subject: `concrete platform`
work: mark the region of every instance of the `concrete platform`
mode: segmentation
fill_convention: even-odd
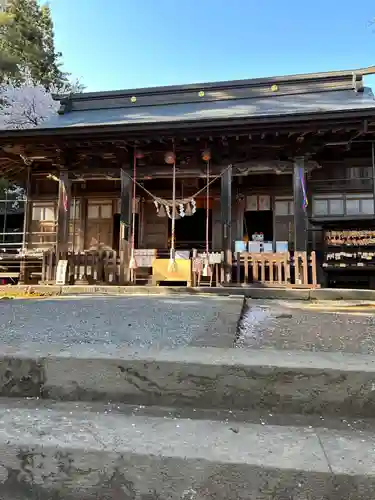
[[[177,296],[86,296],[82,295],[71,297],[66,296],[55,298],[0,301],[0,341],[19,346],[31,341],[64,344],[66,347],[79,344],[92,345],[114,345],[122,347],[126,346],[140,348],[174,348],[191,345],[222,347],[233,347],[238,325],[244,302],[244,297],[222,297],[212,296],[196,297],[181,294]]]
[[[330,353],[187,347],[181,349],[153,351],[123,349],[117,346],[90,347],[83,345],[66,349],[55,346],[30,345],[23,350],[2,347],[0,354],[0,395],[15,397],[39,397],[59,400],[114,401],[138,404],[185,406],[196,408],[265,409],[271,412],[368,417],[375,415],[375,357],[368,355],[341,353]]]
[[[375,301],[375,290],[363,289],[335,289],[321,288],[313,289],[273,287],[234,286],[216,287],[185,287],[143,286],[57,286],[49,285],[15,286],[6,287],[6,290],[12,290],[16,293],[23,293],[34,289],[36,292],[54,295],[76,295],[80,294],[87,295],[99,294],[116,295],[160,295],[164,296],[184,294],[196,295],[241,296],[254,299],[310,300],[364,300]]]
[[[374,433],[366,431],[357,432],[329,429],[322,426],[308,427],[265,425],[252,423],[130,414],[78,407],[71,403],[57,404],[29,402],[12,405],[0,403],[1,426],[0,435],[0,497],[4,500],[99,499],[152,500],[257,500],[304,498],[339,500],[375,500],[375,478]]]

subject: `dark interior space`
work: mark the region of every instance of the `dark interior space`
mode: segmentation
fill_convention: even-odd
[[[250,241],[253,233],[264,233],[264,241],[273,241],[273,213],[270,209],[265,211],[246,211],[244,215],[244,232],[248,237]]]
[[[175,231],[176,243],[175,241],[176,249],[187,249],[196,248],[201,250],[205,249],[206,243],[206,208],[197,208],[194,215],[182,217],[176,220]],[[209,210],[209,245],[211,248],[212,238],[212,210]],[[171,221],[169,218],[168,236],[170,239],[171,233]]]
[[[119,249],[120,237],[120,224],[121,218],[120,214],[114,214],[113,219],[113,249],[117,250]],[[139,234],[139,214],[135,214],[135,248],[138,248]]]
[[[8,214],[5,216],[4,214],[0,215],[0,233],[1,231],[0,239],[0,243],[17,244],[21,245],[23,236],[16,233],[22,233],[23,231],[24,216],[22,212],[18,214]]]

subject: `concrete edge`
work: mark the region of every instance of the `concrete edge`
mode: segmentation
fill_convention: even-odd
[[[166,296],[183,294],[190,295],[242,296],[246,298],[257,299],[272,299],[295,300],[364,300],[375,301],[375,290],[345,289],[330,289],[326,288],[310,289],[277,288],[227,287],[170,287],[148,286],[70,286],[36,285],[31,286],[11,285],[12,286],[0,287],[0,297],[2,288],[8,294],[14,292],[15,296],[18,293],[29,293],[32,299],[32,291],[50,296],[83,295],[81,294],[91,295],[95,294],[102,295],[121,295],[125,296],[134,295],[155,295]]]
[[[54,499],[75,500],[91,500],[95,498],[107,498],[193,500],[213,498],[217,500],[236,500],[240,498],[284,498],[326,498],[332,500],[374,500],[375,486],[373,444],[355,431],[326,430],[316,426],[304,427],[266,425],[242,422],[166,417],[147,417],[137,414],[125,415],[120,412],[94,411],[86,408],[78,410],[73,403],[62,403],[57,407],[52,404],[40,407],[38,402],[28,402],[24,405],[0,402],[0,411],[3,415],[3,432],[0,437],[0,497],[4,500]]]
[[[136,348],[122,347],[115,345],[99,345],[81,344],[68,347],[64,344],[29,342],[21,348],[10,345],[0,344],[0,361],[11,359],[21,363],[27,359],[35,363],[41,363],[49,359],[86,361],[119,362],[135,362],[153,364],[164,363],[183,364],[191,364],[209,367],[215,367],[226,366],[232,368],[258,367],[267,369],[280,368],[288,370],[305,370],[311,372],[328,370],[352,372],[360,371],[375,374],[375,357],[370,354],[293,350],[266,350],[247,348],[228,348],[193,346],[186,346],[174,349]]]
[[[78,401],[116,401],[126,403],[178,407],[189,406],[194,408],[268,409],[273,412],[302,414],[307,413],[371,417],[375,414],[375,358],[371,356],[332,353],[287,352],[189,347],[173,350],[138,352],[125,349],[106,349],[101,352],[87,351],[87,346],[79,346],[68,350],[42,349],[32,352],[29,345],[29,352],[3,349],[0,355],[0,397],[39,397],[48,399]]]
[[[0,438],[0,495],[3,500],[36,498],[46,500],[53,498],[86,500],[96,498],[123,498],[187,500],[210,498],[221,500],[235,500],[246,497],[259,498],[259,492],[270,498],[300,498],[301,494],[335,500],[349,498],[372,500],[371,489],[375,484],[371,461],[336,478],[336,464],[342,467],[351,463],[352,457],[348,456],[343,464],[336,456],[328,459],[321,441],[313,429],[199,420],[152,418],[106,414],[91,414],[77,411],[66,405],[65,409],[16,408],[4,414],[4,434]],[[339,486],[347,485],[347,481],[352,482],[347,498],[345,489],[341,487],[342,496],[332,496]],[[326,436],[331,448],[341,438],[331,433]],[[361,482],[363,496],[356,496],[356,481]],[[372,456],[368,446],[364,445],[360,449]],[[367,473],[367,482],[361,479]],[[360,438],[354,436],[356,445]]]

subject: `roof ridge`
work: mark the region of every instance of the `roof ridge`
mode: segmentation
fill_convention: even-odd
[[[328,80],[336,81],[353,79],[353,76],[360,80],[366,75],[375,74],[375,66],[368,66],[370,67],[348,70],[341,70],[325,72],[307,73],[254,78],[248,79],[227,80],[214,82],[200,82],[188,84],[159,86],[155,87],[146,87],[114,90],[108,91],[85,92],[72,94],[68,96],[64,96],[61,100],[75,100],[79,101],[93,99],[123,97],[121,96],[132,95],[136,96],[141,95],[159,94],[161,95],[173,92],[184,92],[198,90],[203,90],[226,89],[235,87],[254,86],[269,84],[269,85],[288,82],[300,82]]]

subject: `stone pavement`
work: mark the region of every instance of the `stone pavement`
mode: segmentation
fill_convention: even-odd
[[[86,296],[0,302],[0,326],[3,343],[0,349],[0,500],[370,500],[375,500],[375,360],[371,338],[375,306],[369,303],[250,300],[239,329],[239,337],[234,344],[237,321],[244,304],[242,298],[197,296],[110,297]]]
[[[307,303],[303,302],[274,300],[265,301],[253,300],[248,300],[240,326],[240,334],[236,346],[266,349],[325,351],[340,351],[367,354],[373,354],[375,350],[375,303],[370,303],[333,301],[328,303],[324,302]]]
[[[69,403],[55,405],[28,401],[23,404],[16,402],[12,407],[0,402],[0,414],[3,424],[0,436],[0,495],[3,500],[71,500],[75,499],[86,500],[279,500],[299,499],[330,500],[373,500],[375,487],[373,460],[374,439],[365,431],[351,432],[344,430],[325,429],[322,424],[315,427],[264,425],[257,423],[214,420],[203,418],[178,418],[165,414],[112,411],[97,406],[92,409]]]
[[[0,341],[13,345],[24,345],[29,342],[42,342],[63,344],[67,346],[76,344],[109,345],[136,347],[172,348],[187,345],[205,345],[223,347],[232,347],[244,300],[240,297],[194,297],[181,295],[177,297],[147,296],[126,297],[86,296],[19,300],[15,301],[9,300],[0,302]]]

